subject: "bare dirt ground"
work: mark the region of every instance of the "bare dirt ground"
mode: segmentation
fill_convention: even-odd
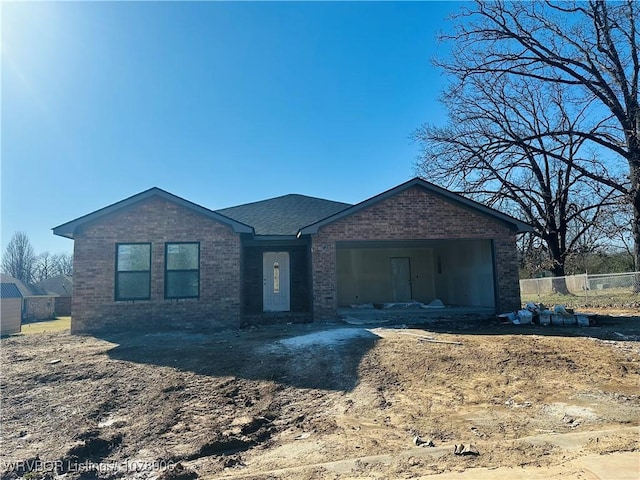
[[[437,321],[416,325],[366,327],[338,323],[273,326],[215,333],[166,332],[103,336],[72,336],[65,332],[15,336],[1,340],[2,439],[1,478],[83,478],[191,479],[195,478],[314,479],[412,478],[479,468],[496,477],[504,468],[534,468],[545,479],[545,472],[558,471],[563,478],[595,478],[570,476],[572,461],[604,454],[625,455],[639,451],[638,425],[640,417],[640,315],[601,317],[597,327],[502,326],[493,320]],[[455,456],[454,444],[474,445],[476,452]],[[435,446],[415,446],[415,436]]]

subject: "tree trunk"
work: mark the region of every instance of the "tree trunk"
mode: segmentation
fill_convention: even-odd
[[[565,275],[565,269],[564,264],[560,265],[555,265],[552,269],[553,278],[552,281],[552,292],[562,295],[569,295],[570,293],[567,287]]]
[[[636,135],[630,135],[626,138],[629,150],[629,160],[630,174],[629,176],[631,184],[630,193],[630,199],[633,209],[633,218],[632,233],[634,241],[634,271],[640,271],[640,138],[638,138],[640,132],[636,131]],[[634,292],[640,292],[640,279],[636,278]],[[640,110],[637,114],[639,125],[640,123]]]
[[[633,215],[633,219],[634,225],[633,225],[634,249],[634,268],[637,272],[640,268],[640,195],[636,194],[636,198],[634,202]]]
[[[633,201],[633,222],[632,231],[634,242],[634,271],[636,272],[640,271],[640,186],[636,186]],[[634,293],[640,293],[640,275],[636,275],[635,278]]]
[[[563,295],[568,295],[569,291],[566,284],[565,273],[565,264],[566,256],[564,251],[561,247],[564,243],[561,238],[561,233],[559,233],[557,227],[554,227],[553,231],[544,237],[549,248],[549,252],[552,262],[551,272],[553,276],[552,283],[552,292]],[[555,226],[555,218],[550,223]]]

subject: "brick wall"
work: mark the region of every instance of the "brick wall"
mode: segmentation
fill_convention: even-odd
[[[520,306],[520,297],[514,233],[504,224],[481,214],[447,201],[418,187],[412,187],[356,213],[321,228],[317,234],[312,236],[312,249],[314,306],[314,319],[326,319],[335,317],[337,305],[336,254],[336,241],[397,240],[470,239],[489,239],[493,241],[496,266],[497,310],[502,311],[514,310]]]
[[[55,312],[57,316],[70,316],[71,314],[72,297],[68,296],[59,296],[54,298],[55,302],[54,304]]]
[[[37,295],[39,296],[30,296],[24,297],[24,317],[25,321],[43,320],[54,318],[55,308],[55,296]]]
[[[74,234],[74,291],[72,305],[72,333],[86,333],[107,330],[131,329],[233,327],[239,326],[240,317],[240,238],[231,228],[176,204],[157,197],[152,197],[83,227]],[[142,301],[114,301],[116,243],[151,242],[151,299]],[[165,242],[200,242],[200,297],[196,299],[164,300]]]

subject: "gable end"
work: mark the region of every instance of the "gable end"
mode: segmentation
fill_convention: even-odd
[[[238,221],[189,201],[156,187],[154,187],[148,190],[83,216],[71,221],[58,226],[52,229],[54,234],[68,238],[73,239],[76,229],[89,223],[96,222],[106,216],[137,204],[152,197],[158,197],[186,208],[218,222],[227,225],[232,228],[235,233],[253,233],[253,228]]]
[[[324,226],[347,217],[407,190],[416,187],[465,209],[469,210],[487,217],[506,225],[509,229],[513,230],[517,233],[527,232],[532,230],[531,226],[524,222],[491,208],[416,177],[407,182],[368,199],[333,215],[301,229],[298,233],[298,237],[302,235],[315,234]]]

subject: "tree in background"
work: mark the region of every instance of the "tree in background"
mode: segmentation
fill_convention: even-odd
[[[47,251],[36,256],[35,260],[34,279],[35,283],[51,277],[57,275],[57,269],[55,259],[56,258]]]
[[[451,58],[436,62],[457,81],[448,94],[449,99],[469,88],[483,83],[490,84],[497,79],[533,80],[563,91],[567,110],[581,112],[584,120],[580,124],[561,122],[535,132],[521,135],[521,140],[530,143],[569,136],[583,144],[579,156],[559,155],[555,159],[567,165],[559,178],[565,178],[569,169],[608,188],[617,191],[631,207],[633,218],[631,225],[636,269],[640,263],[640,105],[638,99],[638,81],[640,74],[638,19],[638,4],[631,0],[620,2],[591,1],[587,2],[559,2],[543,1],[523,2],[478,1],[471,8],[466,8],[456,17],[459,21],[453,34],[441,37],[454,45]],[[603,162],[589,163],[583,154],[587,147],[606,159],[606,171],[602,170]]]
[[[36,282],[38,282],[59,275],[72,275],[72,271],[73,259],[71,255],[66,253],[53,255],[46,251],[36,256],[34,277]]]
[[[73,271],[73,259],[72,255],[67,253],[55,254],[51,254],[47,251],[40,254],[36,255],[28,237],[26,233],[22,232],[16,232],[8,245],[2,258],[1,267],[3,272],[21,281],[26,284],[37,282],[62,274],[67,275],[72,275]]]
[[[578,246],[583,247],[596,227],[605,221],[603,210],[616,204],[619,194],[616,189],[596,180],[583,172],[587,169],[613,181],[618,181],[594,153],[586,151],[584,137],[571,134],[586,121],[584,108],[574,108],[562,88],[529,78],[511,78],[487,72],[483,77],[470,77],[461,88],[455,88],[443,97],[449,113],[448,125],[444,127],[425,125],[414,134],[424,149],[416,170],[423,177],[469,195],[479,201],[507,212],[533,225],[533,233],[520,244],[530,271],[550,270],[556,278],[564,276],[566,261]],[[555,287],[558,292],[566,293],[566,286],[560,280]],[[548,131],[567,132],[547,137]]]
[[[66,253],[61,253],[63,254],[54,255],[55,262],[58,274],[61,274],[71,276],[73,275],[73,255]]]
[[[2,271],[27,284],[31,283],[34,279],[36,260],[33,248],[26,233],[22,232],[16,232],[7,246],[2,259]]]

